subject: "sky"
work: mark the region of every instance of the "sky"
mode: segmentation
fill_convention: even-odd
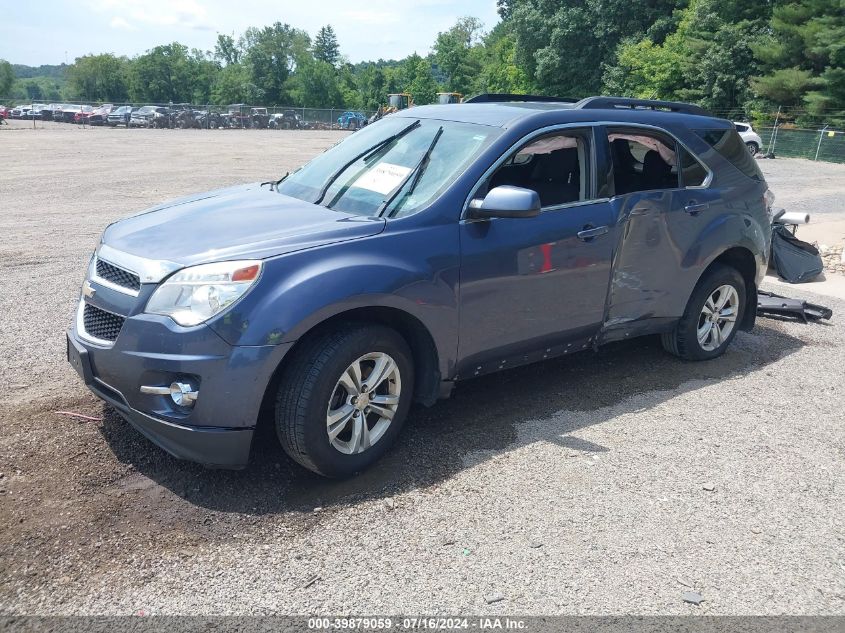
[[[426,55],[438,32],[448,29],[460,16],[469,15],[480,18],[488,31],[498,20],[494,0],[276,0],[76,0],[65,2],[57,0],[14,0],[5,4],[4,15],[0,23],[0,60],[29,65],[72,63],[76,57],[91,53],[110,52],[119,55],[134,56],[160,44],[178,41],[192,48],[213,50],[217,32],[237,36],[250,26],[260,27],[279,21],[306,30],[312,37],[322,25],[331,24],[337,34],[342,54],[352,62],[380,59],[399,59],[414,52]]]

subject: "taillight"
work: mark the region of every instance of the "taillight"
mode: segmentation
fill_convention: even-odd
[[[771,223],[773,219],[773,207],[775,200],[775,196],[773,192],[768,188],[763,195],[763,202],[768,218],[769,222]]]

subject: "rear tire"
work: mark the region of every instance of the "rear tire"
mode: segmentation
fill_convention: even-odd
[[[746,305],[746,289],[744,279],[736,269],[718,263],[711,268],[699,282],[690,297],[683,316],[672,331],[661,335],[663,347],[669,352],[686,360],[708,360],[722,355],[733,339],[743,318]]]
[[[400,432],[412,399],[414,383],[412,355],[403,338],[393,330],[379,325],[349,324],[304,342],[283,371],[276,400],[276,430],[283,449],[293,459],[306,468],[324,476],[339,478],[350,476],[370,466],[388,450]],[[367,384],[368,380],[378,380],[376,384]]]

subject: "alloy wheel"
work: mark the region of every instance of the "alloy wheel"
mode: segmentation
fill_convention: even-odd
[[[736,324],[739,305],[739,296],[737,291],[733,286],[726,284],[720,286],[709,295],[702,308],[698,321],[697,336],[699,344],[702,349],[709,352],[719,348],[731,334]]]
[[[339,378],[329,400],[326,416],[327,432],[330,443],[339,452],[350,455],[364,452],[381,439],[388,429],[398,409],[402,386],[399,368],[392,356],[382,352],[372,352],[362,356],[352,363]]]

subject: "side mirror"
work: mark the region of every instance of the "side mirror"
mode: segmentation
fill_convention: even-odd
[[[529,218],[539,216],[541,209],[541,203],[538,193],[529,189],[508,185],[502,185],[494,188],[489,191],[483,200],[473,200],[470,205],[470,217],[475,219],[506,218]]]

